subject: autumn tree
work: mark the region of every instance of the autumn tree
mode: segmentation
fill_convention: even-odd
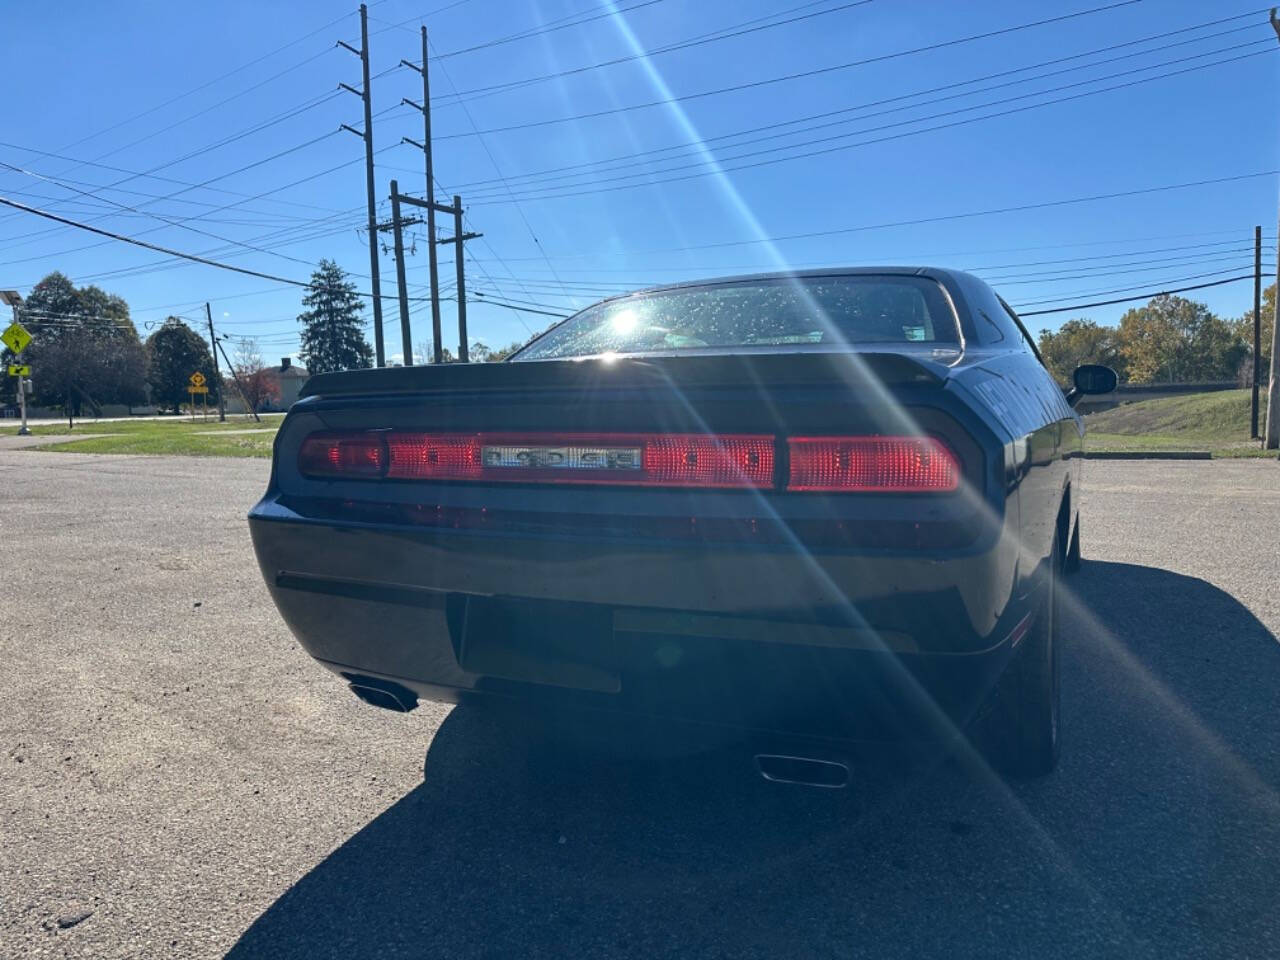
[[[247,338],[238,343],[234,353],[232,362],[237,388],[249,411],[257,411],[280,401],[280,393],[277,380],[264,365],[256,340]]]
[[[1233,325],[1213,314],[1206,305],[1177,296],[1163,295],[1151,299],[1145,306],[1128,310],[1121,318],[1118,333],[1120,351],[1124,358],[1129,381],[1137,383],[1156,382],[1188,382],[1233,379],[1240,361],[1247,348]]]
[[[1276,283],[1264,289],[1260,318],[1261,335],[1260,368],[1263,384],[1265,388],[1269,372],[1272,338],[1276,315]],[[1247,352],[1244,359],[1248,361],[1248,378],[1252,377],[1253,314],[1251,306],[1234,324],[1235,333],[1245,343]]]
[[[312,276],[302,302],[305,309],[298,319],[302,326],[300,358],[311,374],[370,367],[373,363],[372,351],[364,335],[361,314],[362,306],[358,292],[345,273],[334,261],[324,259]]]
[[[1082,364],[1093,363],[1111,366],[1124,379],[1125,358],[1121,350],[1116,329],[1083,318],[1067,320],[1057,331],[1041,330],[1039,337],[1039,349],[1049,370],[1061,384],[1071,384],[1074,370]]]
[[[189,388],[190,378],[196,372],[202,373],[209,389],[208,402],[216,402],[217,388],[212,359],[206,341],[179,318],[171,316],[146,340],[146,348],[149,361],[148,380],[151,386],[151,400],[159,408],[171,407],[175,413],[180,412],[181,404],[190,400]]]

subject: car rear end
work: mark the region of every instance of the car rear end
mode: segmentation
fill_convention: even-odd
[[[249,519],[267,586],[290,627],[312,655],[366,690],[449,699],[483,693],[554,704],[836,737],[916,735],[940,716],[965,718],[997,673],[1019,613],[1009,601],[1017,536],[1004,510],[1003,457],[997,440],[952,392],[942,371],[894,356],[852,355],[564,362],[416,371],[418,386],[401,394],[370,373],[331,396],[319,391],[294,407],[278,435],[271,486]],[[547,465],[564,456],[614,461],[613,467]]]

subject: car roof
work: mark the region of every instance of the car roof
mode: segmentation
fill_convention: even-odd
[[[981,282],[978,278],[959,270],[929,266],[856,266],[784,271],[762,272],[696,279],[641,288],[605,298],[598,302],[606,302],[633,295],[765,280],[798,279],[851,276],[911,276],[924,277],[942,281],[949,280],[953,284],[966,280]]]

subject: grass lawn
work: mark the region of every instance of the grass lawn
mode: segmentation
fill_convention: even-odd
[[[1249,440],[1250,390],[1231,390],[1154,399],[1121,405],[1110,410],[1086,416],[1086,450],[1104,452],[1160,451],[1165,452],[1210,451],[1214,457],[1256,457],[1276,454],[1260,450],[1260,443]]]
[[[275,434],[282,420],[282,415],[263,415],[261,424],[245,416],[228,416],[227,422],[219,423],[215,417],[206,420],[177,417],[158,420],[144,419],[121,421],[78,421],[72,430],[65,424],[32,426],[34,436],[100,435],[85,440],[61,442],[38,446],[33,449],[62,452],[240,457],[270,458]]]

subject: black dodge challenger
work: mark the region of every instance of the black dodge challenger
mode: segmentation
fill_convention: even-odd
[[[1011,775],[1051,771],[1059,751],[1057,580],[1079,562],[1081,420],[1071,408],[1077,395],[1114,389],[1113,371],[1082,366],[1068,394],[1050,377],[1019,318],[983,282],[960,271],[926,268],[862,268],[701,281],[604,300],[559,323],[504,362],[351,371],[312,377],[278,432],[269,489],[248,517],[257,557],[275,604],[304,647],[370,704],[408,711],[420,698],[512,704],[531,715],[549,710],[590,727],[606,713],[627,723],[734,731],[816,745],[976,731],[994,764]],[[776,778],[828,782],[817,747],[761,756],[761,771]]]

